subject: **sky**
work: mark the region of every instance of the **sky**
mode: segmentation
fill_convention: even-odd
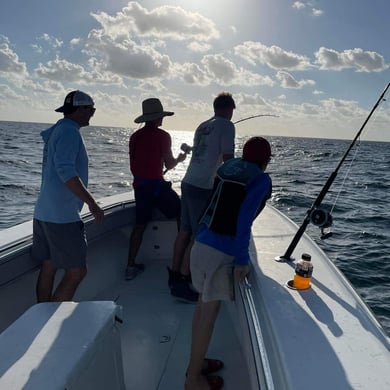
[[[174,116],[165,118],[162,127],[167,130],[183,130],[194,131],[199,123],[213,115],[212,101],[221,92],[231,92],[236,103],[233,121],[257,115],[265,116],[246,120],[236,124],[237,134],[353,139],[390,81],[390,0],[384,0],[206,0],[159,1],[155,0],[129,1],[114,0],[3,0],[0,6],[0,120],[51,123],[60,118],[54,109],[62,105],[65,95],[72,90],[79,89],[92,95],[97,110],[90,123],[97,126],[138,128],[133,119],[142,113],[141,102],[148,97],[159,97],[165,110],[176,112]],[[375,111],[362,134],[362,139],[390,141],[390,109],[388,101],[383,101]]]

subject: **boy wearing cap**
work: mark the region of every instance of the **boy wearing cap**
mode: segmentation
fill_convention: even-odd
[[[272,184],[271,179],[265,171],[271,156],[271,149],[269,144],[263,137],[253,137],[244,144],[242,158],[232,159],[226,162],[218,169],[212,197],[200,221],[201,226],[196,236],[194,245],[191,252],[191,271],[193,284],[200,295],[193,317],[192,330],[192,342],[190,360],[187,372],[186,390],[202,388],[207,388],[216,390],[221,388],[224,380],[219,376],[213,376],[207,375],[223,368],[223,361],[205,358],[220,305],[223,300],[230,301],[234,300],[234,278],[239,282],[243,281],[249,270],[250,259],[249,250],[251,227],[253,221],[265,206],[266,200],[271,196]]]
[[[80,132],[80,128],[89,125],[89,121],[95,112],[94,103],[91,97],[82,91],[72,91],[66,97],[63,105],[54,111],[63,113],[64,118],[59,120],[56,124],[41,133],[44,142],[41,189],[34,209],[32,256],[42,263],[36,288],[38,302],[51,301],[68,301],[72,299],[78,286],[87,273],[86,262],[87,246],[84,227],[80,214],[84,201],[98,224],[102,221],[104,213],[87,189],[88,181],[88,158],[83,139]],[[53,293],[54,278],[58,269],[64,269],[64,276]]]
[[[168,218],[176,218],[179,224],[180,212],[180,200],[176,192],[172,190],[171,183],[164,180],[163,175],[164,165],[167,170],[174,168],[180,162],[184,161],[186,154],[181,152],[177,158],[173,157],[171,146],[172,142],[169,133],[159,127],[165,116],[173,116],[173,112],[165,111],[159,99],[150,97],[142,102],[143,114],[135,119],[134,123],[146,123],[143,127],[132,134],[129,141],[130,169],[133,176],[133,185],[136,203],[136,224],[130,236],[127,267],[125,273],[125,279],[131,280],[144,270],[144,264],[134,263],[140,247],[145,229],[152,216],[153,209],[157,208]]]

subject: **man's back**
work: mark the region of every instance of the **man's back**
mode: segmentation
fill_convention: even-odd
[[[163,179],[163,156],[165,151],[170,150],[171,146],[171,139],[169,134],[165,131],[156,127],[143,127],[135,132],[130,138],[129,144],[130,162],[130,168],[134,177],[148,179]]]
[[[212,188],[215,175],[218,168],[223,161],[223,155],[234,155],[234,145],[235,129],[233,124],[229,119],[218,116],[215,116],[210,119],[200,124],[195,133],[192,157],[190,163],[183,181],[197,187],[208,189]]]

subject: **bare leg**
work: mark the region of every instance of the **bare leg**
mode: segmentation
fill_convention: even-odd
[[[145,230],[147,225],[145,224],[143,225],[137,225],[134,227],[129,240],[128,261],[128,265],[129,267],[134,266],[136,257],[142,242],[143,236]]]
[[[174,249],[172,265],[172,271],[177,272],[179,272],[181,268],[181,265],[184,260],[185,253],[188,245],[190,241],[191,236],[189,232],[181,231],[179,231],[176,237],[174,245]],[[189,274],[189,267],[188,270],[187,274]]]
[[[87,273],[87,267],[82,267],[80,268],[74,268],[65,270],[65,273],[62,279],[52,297],[52,301],[71,301],[74,295],[77,288]]]
[[[50,260],[46,260],[42,262],[41,267],[36,286],[36,294],[38,303],[51,301],[53,285],[57,269],[53,267]]]
[[[220,301],[202,302],[200,297],[194,312],[192,326],[192,336],[190,360],[187,372],[186,390],[199,389],[209,389],[206,379],[201,374],[204,359],[206,355],[213,331],[215,322],[218,314],[221,302]]]
[[[194,239],[195,238],[191,237],[188,243],[184,253],[182,261],[180,267],[180,273],[183,275],[190,275],[190,260],[191,250],[194,243]]]

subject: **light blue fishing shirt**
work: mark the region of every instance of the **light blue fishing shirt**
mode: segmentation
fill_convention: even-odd
[[[76,222],[80,220],[80,212],[84,203],[68,189],[65,182],[75,176],[79,177],[86,188],[88,184],[88,157],[83,139],[80,133],[80,126],[74,121],[68,118],[65,118],[60,120],[54,125],[41,133],[44,143],[42,167],[42,176],[40,193],[35,206],[34,218],[45,222],[62,223]]]

